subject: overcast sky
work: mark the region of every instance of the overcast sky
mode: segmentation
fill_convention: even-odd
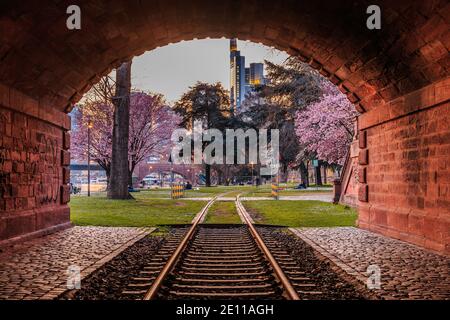
[[[140,56],[133,59],[132,70],[132,86],[135,88],[164,94],[169,103],[179,99],[187,89],[198,81],[213,83],[219,81],[229,90],[229,39],[206,39],[183,42],[166,46],[147,52]],[[246,58],[246,67],[252,62],[261,62],[265,59],[277,63],[281,63],[287,58],[287,54],[272,48],[250,42],[238,41],[238,48]]]

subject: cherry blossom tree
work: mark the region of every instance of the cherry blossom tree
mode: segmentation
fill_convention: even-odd
[[[77,106],[72,112],[73,122],[71,136],[71,155],[73,160],[83,162],[87,161],[88,149],[88,126],[91,126],[90,133],[91,144],[90,145],[90,152],[91,160],[97,162],[105,171],[109,182],[111,160],[112,144],[113,112],[113,106],[103,102],[97,103],[87,103]]]
[[[257,128],[280,129],[280,162],[281,166],[280,175],[281,180],[285,181],[289,170],[299,169],[302,182],[308,185],[308,170],[307,163],[312,159],[319,159],[319,165],[316,169],[317,175],[317,183],[321,184],[320,169],[321,165],[342,165],[353,136],[353,121],[357,113],[348,99],[330,82],[309,66],[294,57],[290,57],[283,63],[278,65],[266,61],[267,75],[267,84],[247,95],[243,105],[242,120]]]
[[[167,152],[171,142],[170,140],[172,132],[180,121],[179,117],[165,104],[162,96],[158,94],[150,94],[138,91],[133,91],[130,98],[130,114],[128,155],[129,176],[130,182],[135,167],[151,155]],[[91,125],[91,159],[96,162],[104,169],[109,180],[111,161],[113,118],[114,106],[106,100],[89,101],[77,108],[73,115],[75,124],[72,133],[72,140],[71,147],[73,151],[73,159],[86,162],[87,156],[88,132],[87,127]]]
[[[323,82],[322,87],[323,95],[320,100],[307,106],[301,110],[297,112],[295,121],[296,127],[296,133],[300,144],[310,153],[316,154],[317,158],[332,164],[344,165],[343,164],[354,134],[354,119],[358,114],[354,107],[348,99],[335,86],[328,82]]]
[[[309,154],[304,151],[299,143],[295,133],[295,119],[298,111],[315,102],[319,101],[323,94],[322,89],[323,77],[313,68],[294,57],[290,57],[283,64],[275,64],[265,60],[267,73],[266,78],[268,82],[264,85],[256,88],[254,91],[247,94],[242,107],[242,113],[239,115],[243,121],[258,129],[279,129],[280,139],[280,181],[287,181],[288,171],[300,167],[300,172],[307,178],[307,170],[303,162],[308,160]]]

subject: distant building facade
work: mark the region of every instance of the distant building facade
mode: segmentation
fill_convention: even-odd
[[[264,64],[262,63],[252,63],[250,64],[249,73],[249,82],[250,86],[264,85],[265,84],[264,71]]]
[[[237,38],[230,39],[230,98],[231,108],[233,112],[239,112],[241,105],[245,98],[246,94],[253,91],[257,87],[265,84],[264,71],[264,63],[251,63],[249,67],[245,67],[245,56],[242,56],[237,47]]]
[[[250,69],[251,68],[247,67],[245,69],[245,93],[249,92],[251,90],[250,85]]]
[[[238,110],[242,102],[245,95],[245,57],[240,55],[240,51],[237,48],[237,39],[230,39],[230,82],[230,97],[231,107],[234,112]]]

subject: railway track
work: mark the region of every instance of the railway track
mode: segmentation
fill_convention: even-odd
[[[148,300],[153,299],[284,299],[296,300],[300,299],[299,293],[304,299],[319,293],[311,281],[302,271],[290,255],[265,228],[256,228],[250,216],[242,205],[238,195],[235,204],[243,225],[206,225],[201,223],[205,218],[211,205],[216,201],[217,197],[212,199],[196,216],[189,227],[174,228],[162,247],[137,278],[132,281],[124,292],[132,298]]]

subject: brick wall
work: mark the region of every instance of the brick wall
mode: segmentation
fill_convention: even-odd
[[[441,252],[450,253],[450,104],[448,100],[450,89],[450,81],[447,79],[406,96],[392,103],[391,108],[395,108],[395,112],[389,115],[367,116],[363,115],[360,119],[360,139],[367,140],[360,143],[359,168],[359,211],[358,226],[393,237],[414,243]],[[383,107],[378,111],[383,113]]]
[[[358,164],[359,146],[359,142],[356,138],[352,143],[350,147],[349,156],[344,166],[342,174],[341,183],[340,197],[339,202],[346,205],[356,208],[358,205],[358,190],[359,186],[358,181],[358,175],[359,169]]]
[[[76,1],[83,9],[82,30],[70,31],[65,26],[67,2],[54,0],[43,10],[39,1],[25,0],[3,5],[0,14],[0,38],[0,90],[0,105],[5,114],[0,121],[2,157],[1,161],[0,238],[11,237],[68,220],[68,209],[64,202],[68,201],[67,188],[63,183],[68,156],[63,141],[69,126],[65,114],[100,77],[130,58],[158,47],[184,40],[221,37],[246,39],[276,47],[308,63],[335,84],[349,99],[362,114],[359,119],[360,166],[354,172],[359,180],[357,188],[349,188],[360,209],[360,226],[440,250],[448,250],[448,187],[442,180],[448,179],[448,135],[442,127],[431,139],[425,129],[443,121],[439,117],[447,116],[449,92],[450,46],[449,26],[450,4],[444,0],[428,1],[414,0],[397,3],[389,0],[378,1],[383,11],[382,31],[367,30],[363,16],[370,1],[331,1],[325,6],[319,1],[259,0],[240,7],[235,0],[225,0],[218,3],[206,0],[164,2],[119,0],[115,1]]]
[[[276,47],[308,63],[335,84],[355,105],[358,111],[365,112],[404,94],[418,89],[448,75],[450,60],[449,24],[450,4],[444,0],[425,1],[421,0],[400,1],[378,0],[377,4],[382,8],[382,31],[367,30],[365,21],[367,6],[371,4],[369,0],[336,1],[251,0],[242,5],[236,0],[223,0],[218,3],[210,0],[137,1],[123,0],[107,1],[76,0],[82,9],[82,30],[74,31],[65,28],[67,1],[50,1],[43,11],[40,1],[22,0],[3,5],[0,14],[0,26],[8,30],[0,33],[0,81],[32,96],[49,99],[62,110],[71,108],[94,83],[124,61],[152,49],[180,41],[206,38],[235,37]]]
[[[69,209],[67,205],[70,196],[68,187],[69,171],[68,167],[70,160],[68,149],[70,145],[70,137],[67,131],[69,122],[66,115],[54,110],[45,114],[39,111],[41,107],[45,110],[38,102],[20,93],[5,86],[1,86],[0,115],[0,241],[44,230],[69,223]]]

